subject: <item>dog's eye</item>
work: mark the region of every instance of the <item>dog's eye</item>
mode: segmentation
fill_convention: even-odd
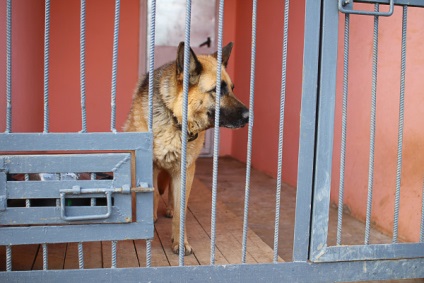
[[[229,93],[228,86],[226,82],[224,81],[222,81],[221,84],[220,89],[221,87],[221,96],[226,95],[230,94]],[[207,92],[211,94],[216,93],[216,85],[214,88]],[[234,88],[233,84],[232,86],[232,90]]]
[[[221,84],[221,95],[227,95],[229,92],[227,83],[224,81],[222,81]]]

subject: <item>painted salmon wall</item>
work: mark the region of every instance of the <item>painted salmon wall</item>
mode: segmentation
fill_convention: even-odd
[[[51,131],[57,132],[72,131],[80,131],[82,127],[80,105],[80,70],[79,23],[80,19],[79,12],[80,6],[79,1],[52,1],[51,6],[51,80],[50,90],[51,94]],[[110,131],[112,59],[114,11],[115,0],[92,0],[86,2],[86,93],[87,131]],[[120,21],[117,88],[117,99],[116,103],[117,111],[116,129],[120,131],[129,110],[133,91],[138,78],[139,0],[127,0],[121,2],[121,14]]]
[[[273,176],[277,175],[278,138],[280,103],[282,60],[283,30],[284,1],[272,0],[268,1],[258,1],[257,14],[257,38],[256,61],[255,90],[255,105],[253,135],[253,144],[252,161],[253,167]],[[291,185],[296,186],[299,127],[303,51],[304,1],[292,1],[290,5],[289,38],[288,51],[286,100],[284,132],[283,169],[283,179]],[[247,106],[249,102],[249,89],[250,67],[251,25],[252,1],[239,1],[237,3],[237,24],[236,33],[235,92]],[[248,131],[246,127],[233,133],[232,155],[240,160],[245,161],[247,148],[246,144]]]
[[[43,132],[43,77],[44,47],[44,1],[13,1],[12,7],[13,11],[12,75],[13,131],[22,132]],[[80,28],[80,1],[57,1],[51,1],[50,38],[49,103],[49,131],[54,132],[77,132],[82,129],[80,101],[80,48],[79,44]],[[112,45],[113,41],[114,7],[115,0],[90,0],[86,4],[86,89],[87,131],[110,131]],[[138,62],[139,0],[128,0],[121,3],[117,88],[117,108],[116,129],[120,131],[128,112],[132,96],[138,77]],[[2,88],[0,129],[5,130],[5,88]],[[5,26],[1,24],[1,65],[5,67]],[[0,20],[6,22],[5,9],[0,9]],[[5,81],[5,70],[3,67],[0,72],[1,79]],[[5,0],[1,1],[2,8],[6,6]]]
[[[34,1],[13,1],[12,8],[12,125],[11,132],[41,132],[43,128],[43,76],[44,12],[44,1],[36,0]],[[0,131],[3,132],[6,128],[6,24],[6,0],[0,0],[0,27],[0,99]]]

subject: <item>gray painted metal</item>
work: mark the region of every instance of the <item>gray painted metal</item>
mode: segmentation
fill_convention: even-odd
[[[101,190],[105,190],[106,202],[107,211],[104,213],[80,213],[79,209],[78,211],[80,215],[72,216],[67,215],[66,210],[66,194],[62,192],[60,194],[60,217],[62,220],[69,221],[90,220],[107,219],[111,216],[112,212],[112,191],[111,191],[104,189],[99,189]],[[78,187],[80,186],[76,186],[74,187]]]
[[[305,23],[304,40],[303,76],[300,121],[299,151],[298,158],[298,172],[303,172],[303,175],[298,174],[297,181],[296,209],[294,238],[293,261],[306,261],[309,257],[310,225],[311,210],[312,200],[314,151],[315,149],[316,113],[319,66],[319,54],[321,22],[321,1],[310,0],[306,0]]]
[[[217,199],[218,179],[218,160],[219,156],[220,134],[219,124],[220,110],[220,106],[221,88],[217,86],[221,85],[221,68],[217,68],[216,73],[216,82],[215,107],[214,135],[213,154],[213,161],[212,184],[212,197],[211,220],[211,240],[210,244],[211,250],[210,260],[211,264],[215,264],[216,221],[216,203]],[[224,9],[224,1],[220,0],[218,10],[218,28],[217,51],[217,63],[220,67],[222,60],[222,47],[223,31]]]
[[[50,33],[50,0],[45,0],[45,18],[44,41],[44,75],[43,88],[44,104],[43,102],[44,108],[44,119],[43,123],[44,127],[43,132],[48,134],[49,130],[49,67]]]
[[[153,226],[153,220],[138,221],[126,224],[95,224],[85,225],[39,226],[17,227],[1,227],[0,245],[10,245],[8,244],[18,245],[46,243],[88,242],[89,241],[103,241],[153,238],[154,233]],[[146,210],[137,206],[137,216],[141,215],[141,218],[147,218],[142,213],[147,214]]]
[[[180,241],[179,250],[179,264],[180,266],[184,265],[184,260],[185,248],[183,244],[185,240],[185,222],[186,190],[186,174],[187,164],[186,160],[188,119],[188,102],[189,80],[190,72],[189,74],[190,60],[190,39],[191,17],[191,0],[187,0],[185,14],[185,26],[184,49],[183,79],[182,120],[181,138],[182,142],[181,147],[181,175],[180,180],[181,184],[180,197],[180,228],[179,243]]]
[[[116,100],[117,78],[117,74],[118,56],[119,30],[120,8],[120,0],[115,0],[115,9],[114,28],[113,45],[112,68],[112,72],[111,95],[111,131],[116,133]]]
[[[366,220],[365,236],[364,243],[369,244],[371,221],[372,202],[373,196],[374,170],[375,143],[376,121],[377,94],[377,87],[378,45],[378,37],[379,17],[375,15],[374,19],[373,40],[373,55],[372,78],[371,105],[370,132],[370,149],[369,154],[368,187],[367,201]],[[379,4],[374,4],[374,10],[377,11],[379,10]]]
[[[241,262],[246,263],[247,242],[248,220],[250,189],[251,166],[253,135],[254,113],[254,97],[255,93],[254,88],[255,82],[256,50],[256,37],[257,15],[257,0],[253,0],[252,7],[252,32],[251,55],[250,81],[249,108],[249,113],[248,136],[247,147],[246,168],[246,172],[244,208],[243,221],[242,251]]]
[[[9,134],[12,130],[11,128],[12,126],[12,0],[7,0],[6,5],[6,127],[5,132]]]
[[[102,182],[102,187],[95,186],[93,187],[87,186],[85,181],[70,181],[72,185],[65,181],[52,181],[61,188],[51,186],[49,181],[28,181],[20,182],[10,181],[6,182],[6,197],[11,200],[15,197],[22,198],[23,196],[28,197],[26,192],[36,198],[46,198],[47,194],[50,198],[61,199],[61,207],[10,207],[0,214],[0,224],[6,225],[35,224],[53,224],[66,223],[77,220],[105,219],[101,222],[122,222],[126,223],[132,221],[131,213],[131,197],[129,193],[131,182],[131,158],[129,153],[115,153],[113,154],[94,154],[76,155],[72,154],[62,155],[28,155],[0,156],[3,161],[0,169],[10,174],[22,173],[62,173],[71,172],[75,173],[86,172],[113,172],[113,179],[109,182]],[[92,206],[86,207],[79,205],[65,208],[65,200],[69,194],[74,198],[86,198],[90,197],[103,198],[106,193],[107,207]],[[124,186],[128,187],[126,195],[118,193]],[[112,192],[114,192],[114,206],[112,210]],[[15,182],[18,186],[19,193],[15,191]],[[46,190],[45,185],[51,190]],[[79,188],[78,192],[74,188]]]
[[[375,11],[359,10],[355,10],[353,6],[353,0],[339,0],[338,3],[338,8],[340,12],[348,14],[366,15],[379,16],[390,16],[393,14],[394,10],[394,0],[390,0],[389,5],[389,10],[387,11]]]
[[[406,65],[406,49],[407,39],[406,41],[407,33],[407,15],[408,7],[403,5],[402,24],[402,33],[401,56],[400,85],[399,113],[398,136],[397,157],[396,180],[396,187],[394,209],[393,231],[393,235],[392,242],[397,244],[398,240],[398,225],[400,205],[401,178],[402,168],[403,144],[404,125],[405,95],[405,87]]]
[[[52,133],[48,134],[38,133],[17,133],[5,134],[0,137],[0,152],[40,151],[93,151],[97,150],[104,151],[131,151],[135,150],[140,156],[135,157],[146,157],[150,154],[149,150],[152,145],[152,133],[144,133],[87,133],[83,134],[77,133]],[[152,186],[151,181],[148,185]],[[142,159],[146,161],[150,159]]]
[[[398,260],[351,262],[325,263],[313,264],[305,262],[280,263],[276,264],[259,264],[194,266],[176,267],[124,268],[102,269],[68,270],[58,270],[25,272],[21,271],[0,273],[0,282],[41,282],[45,283],[54,282],[74,282],[83,277],[85,282],[300,282],[304,283],[335,282],[340,281],[345,282],[369,280],[416,278],[424,277],[424,259],[414,259],[412,260]]]
[[[86,32],[86,0],[81,0],[80,5],[80,92],[81,100],[80,98],[81,110],[81,118],[82,126],[81,133],[87,133],[86,118],[86,77],[85,73],[86,67],[85,52],[86,48],[86,42],[85,38]]]
[[[320,78],[318,95],[319,95],[316,150],[315,173],[312,218],[312,231],[310,252],[311,256],[322,250],[326,245],[328,231],[328,227],[330,196],[330,188],[332,161],[333,140],[334,118],[336,83],[337,49],[338,35],[338,11],[336,5],[330,1],[324,1],[323,6],[322,26],[326,28],[322,28]]]
[[[279,121],[278,155],[276,191],[276,204],[274,224],[274,239],[273,248],[274,252],[273,256],[273,260],[275,263],[278,262],[278,253],[279,231],[281,199],[282,181],[283,159],[284,132],[284,128],[286,89],[287,65],[287,55],[288,39],[289,17],[289,9],[290,1],[286,0],[284,7],[284,24],[283,33],[282,68],[280,96]]]
[[[60,190],[69,189],[76,185],[80,186],[84,189],[93,188],[121,188],[125,185],[131,185],[131,155],[135,162],[135,186],[153,187],[152,172],[152,133],[89,133],[83,134],[77,133],[47,134],[39,133],[23,134],[0,134],[0,147],[2,152],[12,153],[27,152],[89,152],[90,154],[32,155],[9,155],[0,157],[0,171],[7,169],[8,173],[72,172],[114,172],[114,180],[75,180],[63,182],[57,181],[46,181],[8,182],[7,186],[0,186],[0,194],[4,196],[7,188],[14,187],[18,189],[8,196],[16,198],[19,192],[26,191],[20,198],[32,198],[39,192],[38,198],[47,198],[53,196],[59,198]],[[0,231],[2,236],[0,241],[0,245],[19,244],[56,243],[111,240],[153,238],[153,194],[151,190],[137,190],[135,211],[136,219],[131,218],[130,196],[119,194],[114,195],[114,204],[110,218],[94,221],[102,224],[85,225],[80,222],[72,222],[73,225],[58,226],[2,227]],[[51,207],[7,208],[12,211],[17,209],[28,211],[27,216],[19,218],[15,217],[12,221],[26,221],[32,223],[41,217],[47,217],[53,224],[70,223],[60,219],[60,206]],[[67,216],[102,214],[106,213],[106,208],[101,206],[72,207],[66,207]],[[93,154],[97,151],[118,152],[125,151],[134,153],[111,153]],[[48,189],[56,188],[48,192],[41,192],[41,187],[44,183]],[[101,194],[86,194],[86,198],[105,196]],[[0,222],[10,221],[3,218],[4,212],[0,212]],[[0,174],[6,180],[5,171]],[[125,224],[112,224],[107,221],[114,223],[121,222]],[[79,196],[73,195],[69,198],[74,198]],[[52,214],[57,216],[52,218]]]
[[[394,5],[399,5],[404,6],[402,5],[407,5],[411,7],[424,7],[424,2],[421,0],[394,0]],[[372,4],[376,3],[383,4],[390,4],[388,3],[392,0],[356,0],[353,2],[363,3],[367,3]]]
[[[400,259],[424,257],[424,243],[405,243],[401,244],[380,244],[368,245],[346,246],[333,246],[324,248],[312,255],[313,259],[318,262],[331,261],[352,261],[365,260],[388,259]]]
[[[302,95],[301,121],[294,247],[293,252],[294,262],[284,263],[166,267],[158,268],[116,268],[116,240],[147,238],[146,250],[147,266],[151,265],[151,239],[153,235],[152,199],[153,195],[151,191],[136,194],[136,221],[124,224],[105,223],[83,224],[18,227],[0,227],[0,245],[6,245],[6,270],[12,271],[12,245],[50,243],[79,242],[79,270],[57,270],[0,272],[0,282],[73,282],[82,278],[86,281],[147,282],[155,281],[184,282],[256,282],[260,281],[279,282],[318,282],[424,278],[424,243],[345,246],[327,247],[329,196],[333,142],[336,63],[337,59],[338,12],[335,0],[306,0],[305,37]],[[92,168],[98,166],[104,172],[114,170],[104,164],[103,159],[113,155],[131,156],[136,165],[135,186],[152,188],[152,133],[114,133],[0,134],[0,151],[9,154],[31,151],[35,154],[50,154],[46,156],[10,156],[0,159],[0,209],[2,195],[22,199],[57,196],[62,189],[72,193],[72,187],[77,186],[89,193],[83,197],[97,197],[92,192],[100,188],[106,189],[122,187],[109,180],[81,180],[44,182],[51,192],[43,193],[36,182],[7,182],[6,171],[12,168],[7,161],[14,160],[19,163],[15,168],[26,169],[27,173],[39,173],[29,165],[36,164],[39,168],[68,173],[73,165],[65,160],[59,162],[52,159],[51,153],[62,153],[58,157],[81,155],[76,172],[94,172]],[[84,269],[82,246],[84,241],[103,241],[112,240],[112,269]],[[106,213],[106,207],[88,206],[82,208],[86,214],[88,209],[97,209],[96,214]],[[47,245],[43,245],[43,269],[47,269]],[[60,206],[50,207],[29,207],[21,209],[51,209],[59,213]],[[77,215],[73,207],[66,207],[66,215]],[[16,186],[14,194],[6,194],[11,186]],[[103,160],[93,159],[93,152],[102,151],[97,156]],[[394,0],[395,5],[407,0]],[[418,1],[411,0],[412,5],[419,5]],[[79,196],[70,194],[65,197],[74,198]],[[111,218],[116,213],[113,205]],[[390,2],[379,0],[379,4]]]

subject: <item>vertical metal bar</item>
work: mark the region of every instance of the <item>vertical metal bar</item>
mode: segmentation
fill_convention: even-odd
[[[11,270],[12,272],[12,247],[11,245],[7,245],[6,248],[6,271],[10,272]]]
[[[117,74],[118,51],[119,28],[120,12],[120,0],[115,0],[115,12],[114,25],[113,48],[112,71],[111,97],[111,131],[115,133],[116,131],[116,96]]]
[[[56,199],[56,207],[61,207],[61,204],[60,199]],[[61,180],[61,178],[60,174],[55,174],[55,180]]]
[[[211,220],[211,252],[210,259],[211,265],[215,264],[215,254],[216,232],[216,205],[217,197],[218,175],[219,146],[220,138],[220,131],[219,126],[220,114],[221,78],[222,49],[222,40],[224,13],[224,0],[219,0],[218,17],[218,27],[217,50],[217,64],[216,83],[215,106],[214,136],[213,155],[213,165],[212,188],[212,197]]]
[[[6,127],[5,132],[10,134],[12,123],[12,0],[7,0],[6,9],[6,50]]]
[[[376,124],[376,100],[377,78],[378,49],[378,35],[379,17],[374,15],[373,45],[373,55],[372,78],[372,91],[371,110],[370,133],[370,146],[369,159],[368,182],[367,207],[366,213],[366,217],[365,238],[364,242],[367,246],[369,243],[370,232],[371,216],[372,205],[373,187],[374,165],[375,134]],[[380,4],[376,3],[374,9],[375,13],[379,11],[379,5]]]
[[[154,60],[155,38],[155,31],[156,9],[156,0],[151,0],[151,5],[150,30],[149,55],[149,65],[148,78],[149,82],[148,91],[148,105],[149,109],[148,124],[148,128],[149,132],[152,132],[153,120],[153,97],[154,85],[153,87],[154,81]]]
[[[82,126],[81,133],[86,133],[87,129],[86,128],[86,98],[85,65],[85,28],[86,6],[86,0],[81,0],[80,23],[80,81],[81,103]]]
[[[115,240],[116,241],[111,241],[111,268],[116,268],[117,266],[117,241]]]
[[[422,190],[422,194],[421,211],[421,217],[420,234],[420,242],[424,242],[424,177],[423,179]]]
[[[46,243],[44,243],[42,244],[43,260],[43,270],[48,270],[48,248]]]
[[[305,17],[303,69],[302,94],[301,103],[298,166],[296,204],[293,251],[293,261],[306,261],[309,256],[310,233],[311,221],[311,209],[314,175],[315,141],[316,123],[317,99],[319,76],[320,38],[322,1],[306,0],[305,7]]]
[[[96,206],[96,197],[95,199],[94,197],[90,199],[90,206]],[[91,173],[90,176],[91,174],[90,178],[91,176],[91,180],[96,180],[96,173]]]
[[[147,239],[146,242],[146,267],[151,267],[151,241],[152,241],[151,239]]]
[[[79,269],[84,269],[84,257],[83,248],[83,244],[84,243],[80,242],[78,244],[78,255]]]
[[[399,120],[398,135],[397,165],[396,176],[396,191],[395,195],[394,216],[393,237],[392,242],[397,244],[398,238],[398,220],[400,204],[400,190],[401,182],[402,160],[403,137],[404,121],[404,106],[405,84],[406,60],[407,19],[408,5],[403,6],[402,25],[402,35],[401,58],[401,65],[400,88]]]
[[[325,252],[327,245],[330,202],[331,174],[332,170],[332,157],[334,145],[334,131],[337,71],[337,59],[339,15],[338,9],[333,0],[324,0],[322,12],[320,52],[319,63],[318,101],[317,116],[317,123],[311,122],[310,127],[316,127],[316,134],[315,138],[313,155],[314,160],[313,184],[313,188],[311,229],[309,231],[301,230],[306,233],[310,233],[309,243],[302,241],[308,246],[303,249],[309,248],[309,259],[314,260]],[[305,209],[308,203],[297,202],[298,208],[300,205],[300,210]],[[306,139],[314,140],[313,136],[305,137]],[[304,68],[309,68],[309,62],[306,60],[307,64]],[[296,232],[295,237],[301,237],[301,235]],[[311,157],[299,156],[309,160]],[[300,222],[296,216],[296,223]],[[299,171],[299,175],[305,172]],[[300,212],[296,207],[296,213]],[[310,220],[304,218],[305,222]],[[306,41],[310,40],[306,37]]]
[[[336,244],[341,245],[342,230],[344,190],[345,165],[346,147],[347,123],[347,114],[348,92],[348,85],[349,49],[349,38],[350,16],[349,14],[345,14],[344,37],[344,53],[343,76],[343,87],[342,110],[342,123],[341,140],[340,163],[340,176],[339,187],[338,208],[337,229]]]
[[[44,41],[44,128],[43,132],[48,134],[49,130],[49,58],[50,26],[50,0],[45,0],[45,18]]]
[[[25,205],[27,209],[28,208],[31,207],[31,203],[30,199],[26,199],[25,201]],[[25,174],[24,177],[25,175],[25,181],[29,181],[29,174]]]
[[[186,3],[185,34],[184,55],[184,65],[183,92],[182,119],[182,142],[181,165],[181,182],[180,217],[179,260],[179,265],[182,266],[184,265],[184,256],[185,252],[184,249],[185,227],[185,215],[186,193],[186,159],[187,137],[187,117],[189,81],[190,49],[190,36],[191,14],[191,0],[187,0]]]
[[[277,175],[276,198],[276,207],[274,229],[274,243],[273,250],[274,248],[273,260],[275,263],[278,262],[278,247],[279,233],[280,211],[280,206],[282,183],[282,175],[283,153],[284,129],[285,95],[286,97],[286,76],[287,54],[288,32],[289,5],[290,1],[289,0],[285,0],[284,17],[284,30],[283,41],[282,64],[282,77],[281,82],[280,105],[279,139],[278,142],[278,164]]]
[[[246,263],[247,242],[248,220],[249,205],[250,187],[251,166],[252,148],[253,131],[254,117],[254,98],[255,76],[255,69],[256,47],[257,6],[257,0],[254,0],[252,8],[252,27],[251,58],[250,81],[249,115],[248,137],[247,148],[246,175],[245,189],[244,212],[243,225],[242,248],[242,263]]]

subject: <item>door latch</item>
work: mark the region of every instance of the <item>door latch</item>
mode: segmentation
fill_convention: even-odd
[[[125,185],[120,188],[82,188],[77,185],[69,189],[63,189],[59,190],[60,196],[60,201],[61,219],[68,221],[93,220],[109,218],[112,213],[112,194],[115,193],[128,194],[133,193],[152,192],[154,188],[150,188],[146,186],[141,186],[136,188],[132,188],[131,189],[129,185]],[[66,216],[66,195],[96,194],[101,194],[99,193],[105,194],[106,198],[106,205],[107,209],[106,213],[102,214],[87,215],[77,216]]]

